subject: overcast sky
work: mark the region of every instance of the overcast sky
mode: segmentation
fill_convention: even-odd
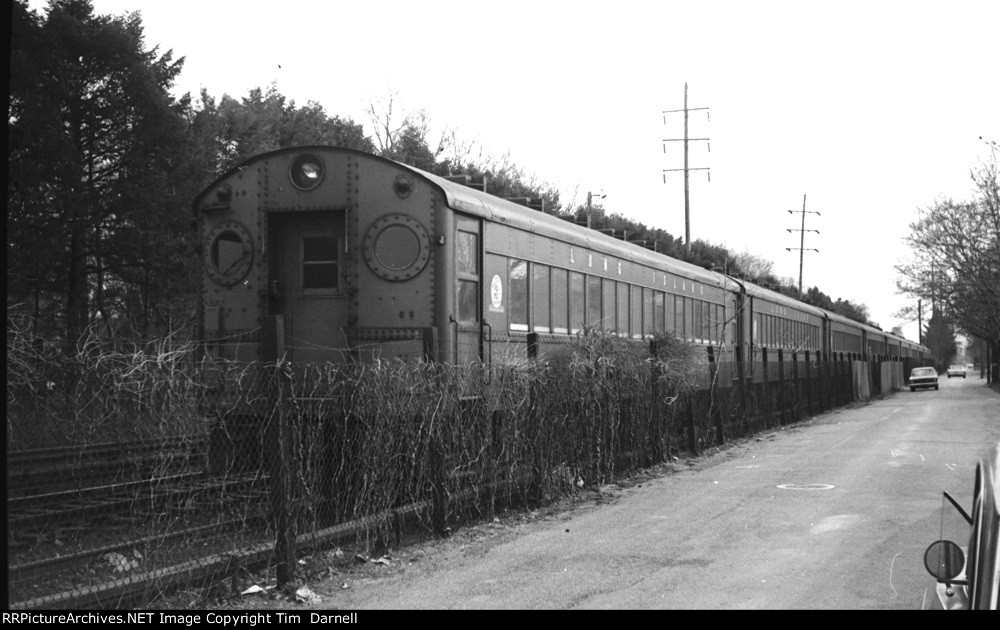
[[[690,166],[711,168],[711,183],[703,170],[691,172],[691,236],[772,259],[778,276],[799,277],[798,236],[785,231],[798,226],[805,193],[808,214],[806,248],[803,284],[868,306],[873,319],[887,330],[900,322],[892,316],[908,299],[895,295],[893,264],[909,255],[901,241],[919,209],[941,198],[972,199],[970,168],[989,154],[983,139],[1000,141],[1000,1],[695,2],[510,0],[494,3],[443,0],[268,2],[217,0],[93,0],[100,15],[141,10],[147,43],[187,58],[175,91],[244,97],[251,88],[270,86],[300,104],[316,100],[329,112],[367,125],[366,104],[394,92],[405,110],[426,109],[436,134],[447,126],[495,155],[509,152],[513,161],[561,190],[563,203],[585,203],[587,190],[604,192],[606,209],[684,236],[683,173],[662,173],[684,165],[679,142],[663,150],[663,139],[683,136],[683,114],[662,114],[683,107],[684,82],[689,84],[689,107],[710,107],[690,114],[690,136],[712,140],[692,143]],[[916,323],[904,325],[906,337],[917,339]]]

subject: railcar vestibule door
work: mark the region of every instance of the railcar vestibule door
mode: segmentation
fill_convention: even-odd
[[[348,323],[344,262],[344,211],[321,211],[317,212],[283,212],[270,214],[270,282],[268,288],[271,316],[270,347],[275,358],[301,362],[346,361],[347,342],[344,333]]]
[[[456,215],[455,254],[455,293],[456,299],[454,321],[456,340],[456,363],[466,364],[483,360],[483,326],[482,321],[483,295],[481,278],[482,270],[482,256],[481,221],[467,217]]]

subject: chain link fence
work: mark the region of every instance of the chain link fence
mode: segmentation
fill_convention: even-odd
[[[856,385],[860,373],[876,392],[899,387],[898,368],[880,364],[873,382],[865,361],[794,354],[744,364],[666,336],[644,346],[603,334],[584,334],[565,354],[488,367],[390,361],[344,365],[195,362],[190,347],[169,345],[112,350],[105,344],[83,344],[75,355],[30,343],[8,322],[7,456],[8,460],[8,596],[12,608],[128,607],[178,588],[212,585],[220,595],[246,587],[250,569],[276,571],[279,584],[295,580],[300,557],[319,545],[354,545],[374,555],[398,544],[405,533],[422,530],[442,535],[462,520],[487,518],[508,507],[541,505],[571,493],[612,481],[621,472],[662,462],[684,451],[693,452],[862,398]]]

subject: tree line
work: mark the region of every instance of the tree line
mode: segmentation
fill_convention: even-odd
[[[490,193],[500,197],[526,197],[542,200],[545,211],[579,223],[598,229],[703,267],[725,271],[862,322],[868,322],[868,308],[849,301],[833,299],[815,287],[800,295],[791,280],[774,277],[770,262],[702,241],[694,242],[690,252],[671,234],[598,207],[563,207],[557,189],[523,170],[508,155],[494,156],[450,130],[432,141],[426,112],[399,113],[395,95],[369,105],[367,112],[373,133],[367,136],[362,123],[327,112],[320,103],[297,104],[271,87],[251,89],[245,97],[214,97],[204,87],[197,97],[170,95],[185,60],[145,43],[140,14],[97,15],[90,0],[52,0],[43,15],[29,9],[24,0],[12,5],[7,238],[7,318],[20,317],[33,337],[73,346],[89,327],[107,335],[145,341],[161,337],[191,324],[199,277],[196,221],[189,204],[197,193],[225,171],[255,154],[298,145],[332,145],[378,154],[439,175],[463,174],[488,178]]]
[[[994,140],[982,140],[989,148],[989,155],[969,172],[974,187],[972,199],[962,201],[941,199],[920,210],[918,219],[910,225],[910,235],[905,239],[913,255],[897,266],[899,290],[929,306],[931,314],[923,334],[934,355],[939,369],[946,367],[956,355],[954,334],[957,330],[971,337],[970,350],[990,366],[990,382],[1000,382],[1000,249],[1000,180],[998,166],[999,144]],[[901,311],[900,316],[913,315],[914,307]]]

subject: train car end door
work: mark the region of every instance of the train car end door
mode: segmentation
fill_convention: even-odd
[[[274,359],[302,362],[345,361],[347,345],[344,332],[348,319],[344,267],[344,213],[336,211],[284,212],[271,214],[269,218],[271,251],[268,293],[270,299],[272,323],[268,346]]]

